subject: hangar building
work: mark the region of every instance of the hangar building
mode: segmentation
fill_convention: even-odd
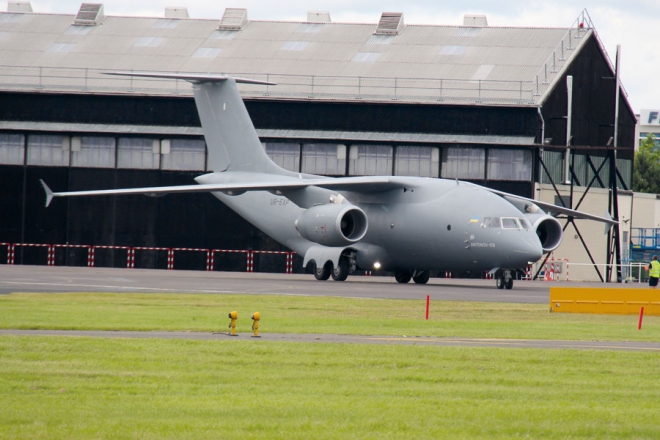
[[[54,191],[188,184],[206,169],[206,150],[189,83],[180,81],[110,77],[104,71],[211,72],[271,81],[278,86],[241,85],[247,107],[268,155],[287,169],[332,176],[357,175],[407,175],[461,179],[529,197],[548,197],[555,202],[553,186],[566,193],[568,186],[562,186],[567,138],[567,76],[573,78],[571,133],[573,185],[607,188],[611,173],[601,166],[611,154],[616,95],[614,68],[585,9],[569,28],[489,27],[486,16],[466,15],[462,24],[426,25],[405,24],[403,13],[384,12],[375,23],[334,23],[328,12],[308,12],[307,20],[296,22],[250,20],[246,9],[227,9],[217,17],[189,18],[186,8],[167,8],[162,17],[105,16],[103,4],[83,3],[76,15],[35,13],[28,2],[9,2],[8,11],[0,13],[0,200],[0,242],[232,249],[283,250],[208,194],[172,195],[160,199],[140,196],[58,199],[46,210],[39,179],[45,180]],[[636,118],[622,89],[618,117],[616,186],[626,191],[630,187]],[[16,263],[45,264],[44,254],[23,246],[15,255]],[[57,264],[85,264],[73,249],[57,255]],[[162,267],[162,257],[153,257],[143,265]],[[585,207],[601,216],[607,205]],[[119,257],[109,257],[107,265],[120,264]],[[596,250],[599,260],[606,251]]]

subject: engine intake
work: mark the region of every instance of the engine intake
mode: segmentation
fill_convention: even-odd
[[[312,207],[303,212],[295,222],[295,226],[302,237],[319,244],[332,247],[346,246],[361,240],[366,234],[368,227],[367,216],[363,210],[353,205],[331,203]]]
[[[549,215],[545,215],[536,219],[533,226],[540,241],[543,249],[545,253],[553,251],[560,245],[563,237],[563,232],[561,223],[555,218]]]

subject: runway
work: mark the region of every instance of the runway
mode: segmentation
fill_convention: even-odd
[[[497,290],[493,280],[452,279],[431,279],[427,285],[399,284],[392,277],[368,276],[354,276],[343,282],[327,281],[316,281],[312,275],[161,270],[112,268],[18,266],[0,266],[0,294],[16,292],[78,292],[82,291],[105,292],[155,292],[224,294],[228,293],[325,296],[366,298],[405,299],[418,299],[427,295],[436,300],[451,300],[519,303],[547,303],[549,299],[549,287],[553,283],[525,281],[515,281],[513,290]]]
[[[317,281],[312,275],[162,270],[139,269],[0,265],[0,295],[15,292],[91,292],[196,293],[225,294],[230,293],[350,297],[361,298],[410,299],[425,298],[428,294],[432,300],[444,300],[548,304],[550,286],[605,286],[601,283],[525,281],[515,281],[513,290],[497,290],[493,280],[464,279],[431,279],[427,285],[397,284],[392,277],[368,276],[351,276],[345,282]],[[606,287],[635,287],[646,288],[645,284],[610,284]]]

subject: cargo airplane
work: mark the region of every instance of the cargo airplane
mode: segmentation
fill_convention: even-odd
[[[52,192],[42,180],[49,206],[54,197],[71,197],[133,194],[162,195],[170,193],[209,192],[252,224],[282,244],[304,257],[303,266],[311,265],[316,279],[343,281],[356,270],[392,271],[397,282],[425,284],[432,270],[449,271],[492,272],[498,288],[512,289],[515,271],[525,267],[558,247],[562,239],[562,225],[551,213],[615,224],[613,220],[498,191],[463,181],[431,178],[384,176],[331,178],[283,170],[268,157],[258,137],[237,87],[236,83],[271,84],[266,82],[212,74],[183,74],[148,72],[107,72],[114,75],[186,80],[192,83],[194,96],[208,150],[208,173],[195,177],[196,185],[61,192]]]

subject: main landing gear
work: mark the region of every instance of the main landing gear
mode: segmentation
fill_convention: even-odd
[[[394,275],[397,282],[403,284],[408,283],[411,279],[417,284],[426,284],[429,280],[430,275],[428,271],[395,271]]]
[[[350,273],[352,273],[357,269],[354,252],[340,256],[337,266],[333,267],[332,261],[328,261],[322,266],[318,266],[315,261],[310,262],[313,266],[313,272],[316,279],[320,281],[328,280],[331,276],[334,281],[345,281]]]
[[[513,286],[513,276],[512,271],[508,270],[497,270],[494,277],[496,282],[496,287],[499,289],[505,289],[510,290]]]
[[[328,280],[330,276],[332,271],[332,264],[329,262],[322,266],[316,266],[315,264],[314,271],[314,275],[317,280],[322,281]]]

